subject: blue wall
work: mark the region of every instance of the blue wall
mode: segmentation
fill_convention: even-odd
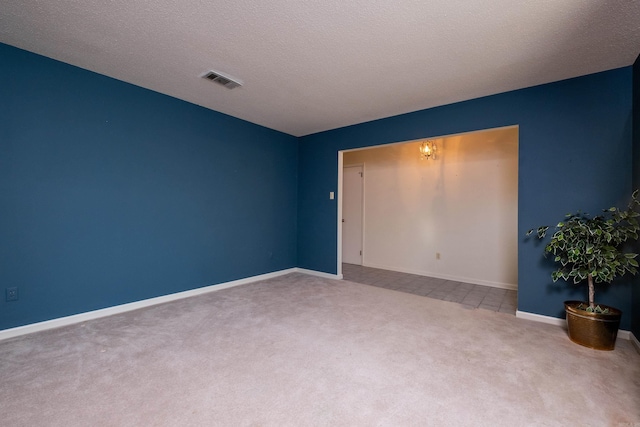
[[[633,189],[640,189],[640,55],[633,65]],[[634,286],[632,296],[632,324],[631,329],[636,338],[640,339],[640,273],[634,277]],[[640,251],[640,241],[636,246],[636,251]]]
[[[300,267],[336,274],[337,260],[337,201],[328,199],[329,191],[337,191],[337,152],[342,150],[511,125],[519,125],[519,239],[518,249],[519,277],[518,310],[556,317],[564,317],[563,301],[569,299],[586,299],[586,288],[552,283],[550,276],[553,266],[543,255],[543,245],[523,238],[527,229],[546,224],[555,224],[567,213],[578,209],[595,212],[615,204],[625,204],[631,192],[632,144],[631,136],[632,88],[632,67],[627,67],[610,71],[388,118],[307,136],[300,139],[299,156],[298,213],[298,263]],[[631,284],[627,281],[608,288],[601,287],[595,294],[599,302],[623,309],[622,329],[630,329]]]
[[[312,135],[299,139],[24,51],[0,44],[0,290],[17,285],[20,300],[7,303],[0,297],[0,329],[8,328],[297,266],[336,274],[337,202],[327,195],[337,189],[337,154],[340,150],[519,124],[519,310],[561,317],[563,299],[584,299],[584,289],[550,282],[551,263],[542,257],[542,244],[522,238],[528,228],[557,222],[567,212],[579,209],[595,212],[612,204],[623,204],[640,179],[632,172],[640,143],[635,137],[636,156],[632,157],[632,79],[639,67],[630,67],[402,115]],[[639,293],[626,281],[597,291],[598,301],[624,310],[622,328],[639,331]]]
[[[0,44],[0,291],[0,330],[12,327],[279,270],[296,266],[297,138],[5,45]],[[19,287],[19,301],[5,302],[4,289],[13,286]]]

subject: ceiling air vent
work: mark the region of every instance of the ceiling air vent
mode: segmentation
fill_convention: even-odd
[[[215,71],[209,71],[203,75],[203,79],[204,78],[217,83],[229,89],[233,89],[237,87],[242,86],[242,82],[239,80],[223,74],[219,72]]]

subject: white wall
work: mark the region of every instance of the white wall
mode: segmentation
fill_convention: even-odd
[[[517,126],[436,139],[438,151],[436,160],[419,160],[419,141],[348,152],[344,152],[344,165],[365,164],[364,223],[364,265],[480,284],[512,288],[517,287],[517,193],[518,131]],[[436,260],[436,253],[440,253],[440,259]]]

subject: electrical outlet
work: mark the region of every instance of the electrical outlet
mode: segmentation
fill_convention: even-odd
[[[17,301],[18,299],[18,288],[16,287],[9,287],[11,288],[6,288],[6,301],[8,302],[13,301]]]

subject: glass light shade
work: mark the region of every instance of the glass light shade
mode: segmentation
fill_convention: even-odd
[[[420,151],[421,159],[433,159],[435,158],[436,146],[434,141],[429,140],[421,143],[420,147]]]

